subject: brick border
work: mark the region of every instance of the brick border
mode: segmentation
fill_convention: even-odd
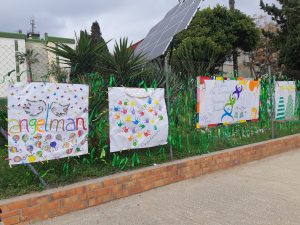
[[[261,159],[269,156],[296,149],[300,147],[300,134],[295,135],[231,149],[205,155],[193,157],[164,164],[157,166],[153,166],[134,171],[126,172],[62,187],[28,195],[0,201],[0,217],[5,225],[18,224],[26,224],[51,218],[104,203],[112,200],[121,198],[143,192],[151,189],[187,179],[199,176],[216,171],[226,169],[252,161]]]

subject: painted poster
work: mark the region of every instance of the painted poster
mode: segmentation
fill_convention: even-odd
[[[248,80],[239,77],[237,80],[225,80],[220,77],[213,80],[209,77],[197,77],[197,122],[196,127],[198,128],[221,125],[253,121],[257,121],[259,117],[260,89],[260,81]]]
[[[168,119],[164,95],[164,89],[157,88],[157,89],[128,88],[114,87],[109,89],[109,111],[110,133],[110,151],[115,152],[130,149],[144,148],[167,144],[168,130]]]
[[[296,95],[296,86],[294,81],[277,81],[275,85],[275,119],[278,120],[289,120],[295,118]]]
[[[44,83],[28,83],[30,84],[18,83],[10,86],[8,90],[8,132],[9,160],[10,164],[15,164],[30,163],[51,160],[73,156],[83,155],[88,153],[88,97],[89,89],[87,85]]]

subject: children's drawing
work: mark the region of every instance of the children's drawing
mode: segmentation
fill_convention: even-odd
[[[230,124],[257,120],[259,115],[259,107],[260,85],[259,81],[256,81],[239,78],[236,80],[231,80],[217,79],[213,80],[209,77],[197,77],[197,122],[196,127],[199,128],[210,126],[215,126],[225,124]]]
[[[8,130],[9,136],[8,140],[9,152],[9,164],[17,164],[30,163],[57,159],[66,157],[82,155],[88,153],[88,145],[87,141],[88,135],[88,100],[88,86],[84,85],[68,84],[42,83],[32,83],[28,84],[18,83],[9,87],[8,106]]]
[[[116,87],[112,88],[109,88],[109,111],[110,133],[110,151],[114,152],[131,149],[140,148],[144,148],[167,144],[168,130],[168,119],[164,97],[164,89],[159,88],[155,89],[127,88],[121,88]]]
[[[296,87],[295,82],[291,81],[277,81],[275,85],[275,119],[278,120],[289,120],[295,118],[295,114],[296,94]]]

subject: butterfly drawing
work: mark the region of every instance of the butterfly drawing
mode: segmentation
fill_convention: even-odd
[[[56,102],[53,102],[51,105],[51,112],[55,115],[59,117],[67,115],[70,104],[64,105],[61,104]]]
[[[36,116],[40,114],[44,111],[46,111],[46,105],[45,101],[41,100],[33,101],[26,99],[26,103],[24,104],[23,108],[26,114],[30,115],[31,116]]]
[[[26,99],[27,104],[26,102],[23,107],[23,108],[26,114],[30,115],[31,116],[36,116],[47,110],[46,102],[42,100],[40,100],[34,101]],[[61,104],[56,102],[53,102],[50,106],[51,112],[56,116],[60,117],[66,115],[67,115],[70,104],[64,105]]]

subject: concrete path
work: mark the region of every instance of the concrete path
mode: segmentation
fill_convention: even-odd
[[[187,225],[191,224],[200,225],[300,225],[300,148],[299,150],[282,154],[224,171],[222,171],[156,189],[137,195],[115,201],[102,205],[60,217],[40,223],[46,225],[50,224],[61,225],[92,225],[96,224],[113,225]]]

